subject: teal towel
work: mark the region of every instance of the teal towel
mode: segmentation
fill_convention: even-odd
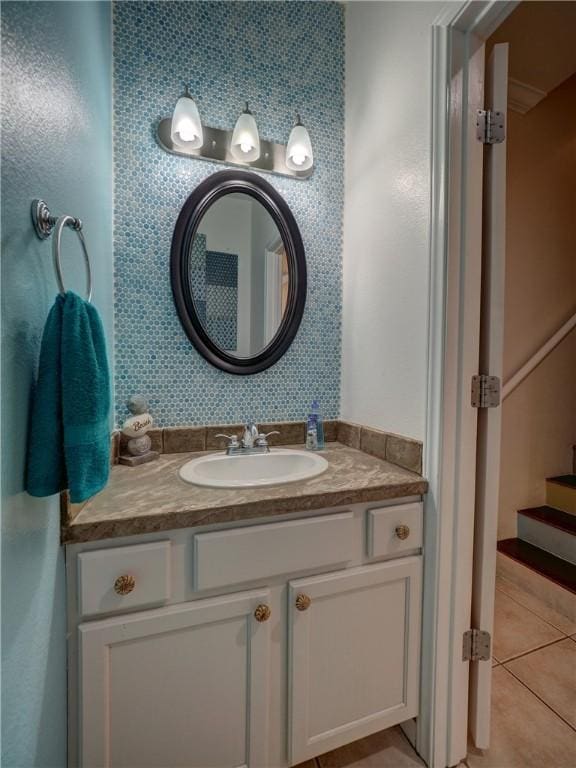
[[[110,438],[109,434],[110,380],[103,327],[96,308],[72,292],[58,296],[49,314],[44,331],[41,346],[38,379],[33,400],[28,449],[27,490],[32,496],[48,496],[69,488],[72,503],[84,501],[102,489],[107,484],[110,464]]]

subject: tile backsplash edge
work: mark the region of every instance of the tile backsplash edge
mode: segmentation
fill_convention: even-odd
[[[328,443],[336,441],[402,467],[418,474],[422,474],[423,445],[421,441],[377,429],[340,420],[328,420],[324,422],[325,438]],[[151,448],[161,453],[176,453],[209,450],[217,450],[225,445],[224,439],[215,437],[220,433],[240,435],[243,428],[241,424],[184,427],[169,427],[152,429],[147,434],[151,437],[152,443]],[[281,434],[270,436],[270,445],[292,445],[305,442],[305,421],[300,422],[272,422],[259,424],[259,428],[264,432],[278,430]],[[112,436],[112,464],[118,463],[118,457],[127,439],[119,432],[114,432]]]

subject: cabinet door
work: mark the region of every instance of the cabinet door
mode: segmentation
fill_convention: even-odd
[[[79,627],[80,663],[81,763],[84,768],[105,768],[213,767],[266,766],[270,620],[266,620],[266,612],[256,608],[269,605],[269,591],[257,590],[84,624]]]
[[[290,763],[295,764],[418,715],[421,595],[421,557],[410,557],[404,559],[291,582],[289,589],[290,608]]]

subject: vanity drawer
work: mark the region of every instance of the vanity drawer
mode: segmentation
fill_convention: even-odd
[[[346,563],[354,557],[354,519],[351,511],[336,514],[279,523],[273,523],[195,535],[194,544],[194,586],[196,590],[212,589],[256,580],[260,581],[274,576]]]
[[[422,548],[422,502],[417,502],[384,507],[369,510],[367,514],[367,555],[372,558],[399,555]]]
[[[79,611],[82,616],[86,616],[158,605],[167,601],[170,596],[170,541],[158,541],[148,544],[82,552],[78,557],[78,579]]]

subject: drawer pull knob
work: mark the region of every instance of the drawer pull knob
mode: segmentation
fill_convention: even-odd
[[[310,607],[311,603],[311,598],[307,595],[303,593],[299,593],[296,598],[295,604],[298,611],[305,611]]]
[[[126,595],[130,593],[134,590],[136,583],[135,577],[131,575],[126,574],[120,576],[115,580],[114,587],[115,592],[120,595]]]
[[[254,616],[257,622],[265,622],[270,618],[271,614],[271,610],[268,605],[264,604],[259,604],[256,608],[254,612]]]
[[[406,525],[398,525],[395,530],[396,535],[399,539],[403,540],[407,539],[410,533],[410,528]]]

